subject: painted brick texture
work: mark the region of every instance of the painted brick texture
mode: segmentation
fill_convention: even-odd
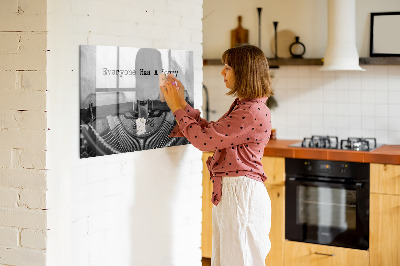
[[[201,153],[190,145],[122,154],[86,159],[79,159],[79,79],[79,45],[106,45],[128,47],[193,50],[194,54],[195,105],[199,108],[202,104],[202,0],[154,0],[146,1],[108,0],[96,1],[69,0],[65,1],[48,1],[48,64],[47,68],[48,94],[48,118],[47,145],[48,190],[47,197],[49,212],[47,262],[51,265],[67,266],[72,265],[174,265],[201,265],[201,188],[202,172]],[[60,241],[66,244],[59,246]]]
[[[201,153],[189,146],[112,156],[90,160],[77,160],[78,116],[79,71],[78,50],[79,44],[90,44],[194,50],[195,100],[198,108],[202,100],[201,90],[202,78],[202,1],[161,0],[153,1],[51,1],[3,0],[0,5],[0,91],[0,265],[144,265],[148,256],[154,256],[152,265],[201,265],[200,243],[201,201]],[[158,163],[155,167],[152,163],[155,159]],[[149,250],[160,250],[156,254]],[[60,245],[60,238],[66,244]],[[55,140],[49,142],[49,136]]]
[[[47,44],[46,21],[46,9],[47,1],[4,0],[0,2],[0,116],[0,265],[45,265],[46,249],[45,245],[47,226],[46,197],[46,132],[47,128],[46,107],[46,48]]]

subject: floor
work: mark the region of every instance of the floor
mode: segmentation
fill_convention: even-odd
[[[203,256],[202,261],[202,266],[211,266],[211,259],[209,258],[204,258]]]

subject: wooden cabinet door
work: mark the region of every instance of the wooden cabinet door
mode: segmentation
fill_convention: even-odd
[[[285,183],[285,158],[281,157],[276,157],[264,156],[262,159],[263,168],[268,178],[265,183],[267,189],[271,200],[271,206],[272,210],[271,215],[271,230],[269,235],[271,243],[271,249],[266,259],[266,266],[270,266],[283,265],[284,236],[285,232],[285,193],[284,195],[285,189],[284,185]]]
[[[380,193],[385,194],[400,195],[400,165],[380,164],[374,164],[370,163],[370,189],[371,193]]]
[[[284,265],[287,266],[369,266],[369,255],[368,251],[344,248],[329,246],[311,244],[291,241],[285,241],[285,260]]]
[[[202,197],[202,233],[201,237],[202,247],[202,257],[211,258],[212,250],[212,207],[213,205],[211,201],[212,191],[212,184],[210,180],[210,175],[207,167],[206,162],[209,156],[212,156],[213,153],[209,152],[204,152],[202,157],[203,165],[203,179],[202,184],[203,188]]]
[[[285,183],[285,158],[281,157],[276,157],[264,156],[261,161],[262,162],[264,171],[268,178],[267,179],[265,183],[267,184],[280,185],[284,185]]]
[[[284,221],[285,215],[284,209],[285,211],[285,196],[284,192],[285,192],[284,186],[277,186],[265,184],[271,201],[271,206],[272,210],[271,215],[271,230],[269,236],[271,243],[271,249],[268,254],[266,258],[266,266],[272,266],[283,265],[284,236],[285,232],[285,225]]]
[[[370,199],[370,256],[371,266],[385,266],[400,265],[400,196],[394,195],[371,194]]]

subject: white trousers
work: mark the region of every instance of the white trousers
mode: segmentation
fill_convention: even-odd
[[[271,221],[271,202],[267,191],[263,183],[244,176],[238,177],[222,177],[222,195],[221,200],[217,206],[213,206],[212,217],[213,229],[211,266],[261,266],[265,265],[265,259],[271,247],[269,236]]]

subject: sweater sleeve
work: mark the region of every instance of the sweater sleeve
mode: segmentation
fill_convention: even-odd
[[[174,115],[179,124],[180,131],[191,143],[194,146],[202,151],[207,151],[232,147],[249,142],[250,139],[249,132],[255,129],[257,121],[249,109],[238,109],[234,110],[228,115],[222,118],[217,122],[211,122],[206,124],[202,124],[192,117],[187,114],[184,110],[180,109],[175,111]]]

